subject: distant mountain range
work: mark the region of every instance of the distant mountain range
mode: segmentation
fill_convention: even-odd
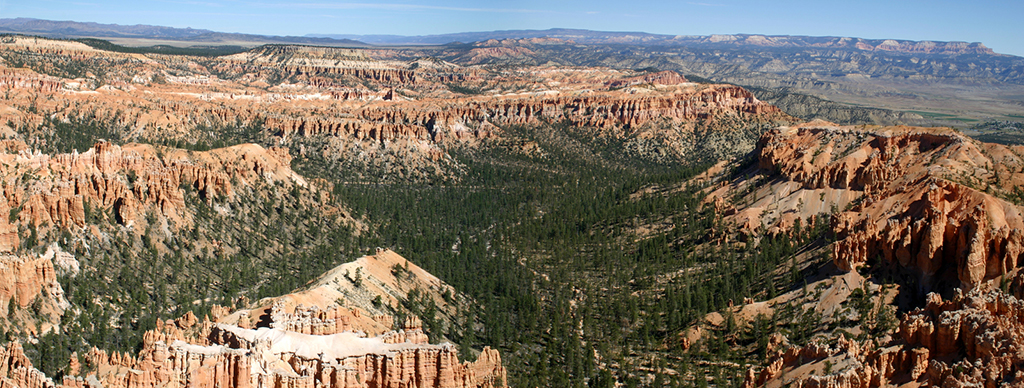
[[[218,32],[209,30],[146,25],[125,25],[67,21],[56,21],[26,18],[0,19],[0,33],[18,33],[63,38],[80,38],[84,37],[105,38],[169,40],[194,43],[198,45],[226,45],[295,44],[356,47],[371,45],[438,45],[510,39],[551,38],[582,44],[615,44],[705,47],[752,46],[780,48],[823,48],[947,55],[972,54],[991,55],[996,54],[982,43],[917,41],[885,39],[869,39],[842,37],[774,36],[747,34],[698,36],[653,34],[642,32],[616,32],[575,29],[519,30],[472,32],[422,36],[311,34],[304,36],[272,36]]]
[[[212,30],[145,25],[126,25],[68,21],[56,21],[28,18],[0,19],[0,33],[13,33],[45,36],[59,38],[126,38],[193,42],[197,45],[238,45],[251,46],[265,44],[295,44],[356,47],[366,47],[364,43],[352,40],[323,37],[270,36],[249,34],[216,32]]]
[[[456,33],[451,34],[416,36],[382,35],[346,35],[310,34],[305,36],[322,38],[351,39],[375,45],[438,45],[456,42],[476,42],[489,40],[543,38],[552,38],[566,40],[582,44],[615,44],[718,47],[723,46],[755,46],[785,48],[826,48],[932,54],[996,54],[982,43],[917,41],[885,39],[869,39],[842,37],[782,36],[771,36],[751,34],[696,36],[654,34],[642,32],[615,32],[557,28],[545,30],[516,30]]]

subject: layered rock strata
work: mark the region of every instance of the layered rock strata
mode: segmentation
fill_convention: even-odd
[[[78,368],[72,367],[60,383],[56,383],[34,368],[16,341],[0,350],[0,385],[18,387],[57,388],[83,388],[99,384],[110,388],[203,387],[245,388],[274,387],[337,387],[342,388],[397,387],[506,387],[506,374],[498,352],[485,347],[476,362],[459,362],[455,347],[449,344],[433,345],[404,341],[388,341],[388,337],[363,337],[351,332],[322,336],[305,335],[278,329],[244,329],[234,326],[207,322],[199,327],[169,323],[146,333],[144,347],[138,357],[116,353],[111,354],[95,349],[84,357],[92,372],[84,376],[74,373]],[[206,338],[189,338],[183,331],[190,331]]]
[[[0,301],[8,312],[10,308],[6,306],[13,303],[18,308],[26,308],[39,297],[65,303],[63,297],[63,290],[57,280],[53,263],[50,259],[41,257],[37,258],[9,255],[0,255]]]
[[[119,223],[126,225],[141,221],[150,209],[182,226],[189,224],[191,215],[185,208],[184,189],[196,190],[203,199],[210,200],[219,196],[230,197],[234,195],[238,185],[248,186],[282,181],[303,186],[307,183],[289,168],[290,157],[286,150],[268,149],[250,144],[198,153],[134,144],[119,146],[101,141],[84,153],[50,155],[21,151],[15,154],[0,154],[0,174],[5,184],[0,211],[11,216],[0,219],[0,249],[10,251],[18,246],[16,224],[73,226],[80,227],[86,224],[87,208],[94,214],[109,209]]]
[[[18,387],[51,388],[55,387],[54,382],[42,372],[34,368],[31,362],[25,354],[21,345],[17,342],[11,342],[6,347],[0,348],[0,386],[9,387]]]
[[[459,362],[454,346],[404,342],[388,342],[382,337],[367,338],[351,332],[320,336],[300,334],[279,329],[244,329],[231,325],[215,324],[204,330],[209,339],[208,344],[197,344],[182,340],[148,342],[137,358],[94,351],[89,356],[89,364],[97,366],[95,375],[65,377],[63,386],[82,386],[82,382],[96,379],[106,387],[170,387],[207,386],[236,388],[279,387],[493,387],[505,385],[505,373],[498,352],[485,348],[476,362]]]
[[[50,93],[57,92],[63,86],[63,82],[59,78],[43,76],[33,72],[22,69],[0,69],[0,90],[19,89],[26,89]]]
[[[52,259],[55,255],[52,250],[42,256],[0,254],[0,308],[5,312],[0,318],[4,330],[13,330],[33,334],[40,334],[49,330],[60,321],[62,314],[71,306],[65,298],[64,289],[57,280],[57,272]]]
[[[898,332],[889,343],[857,342],[841,337],[834,347],[818,342],[802,347],[790,347],[778,350],[759,373],[749,372],[745,382],[746,387],[761,386],[784,375],[784,370],[793,370],[802,365],[827,362],[841,367],[833,373],[798,377],[784,382],[795,387],[841,387],[862,388],[901,385],[910,383],[920,386],[994,386],[998,383],[1013,386],[1024,383],[1024,375],[1020,366],[1024,360],[1024,302],[997,290],[984,291],[977,288],[967,293],[958,293],[950,300],[944,300],[936,294],[929,294],[926,306],[912,311],[902,318]]]
[[[842,127],[818,122],[768,131],[761,137],[756,151],[758,167],[783,178],[772,183],[779,198],[769,196],[747,207],[731,211],[733,221],[749,227],[769,226],[789,216],[834,212],[831,223],[838,241],[833,245],[833,260],[840,269],[850,270],[871,258],[879,257],[920,274],[926,287],[942,283],[972,288],[1010,272],[1019,266],[1024,248],[1024,218],[1019,207],[1011,201],[1015,188],[1024,182],[1022,148],[979,143],[951,130],[904,127]],[[761,219],[766,215],[778,215],[773,219]]]
[[[417,168],[424,164],[442,168],[447,146],[502,136],[501,127],[559,123],[600,128],[604,137],[653,139],[665,148],[687,148],[694,140],[685,136],[701,126],[729,131],[791,119],[773,106],[757,100],[750,92],[736,86],[695,84],[674,72],[647,73],[599,68],[538,67],[499,71],[457,65],[430,58],[406,58],[401,51],[300,47],[266,47],[235,55],[213,58],[112,53],[75,43],[17,38],[0,44],[0,55],[40,58],[104,69],[102,80],[93,75],[72,79],[44,76],[25,69],[2,69],[0,87],[11,91],[0,105],[0,129],[5,124],[13,137],[18,130],[47,132],[51,122],[98,125],[120,134],[126,140],[184,142],[212,141],[210,131],[255,127],[254,138],[266,139],[267,144],[291,145],[300,138],[327,139],[330,149],[317,150],[330,159],[358,158],[358,163],[383,159]],[[757,134],[745,134],[740,153],[748,150]],[[51,70],[41,65],[32,67],[42,72]]]

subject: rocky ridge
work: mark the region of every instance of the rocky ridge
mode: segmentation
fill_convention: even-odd
[[[678,37],[677,40],[695,44],[721,44],[774,47],[846,48],[867,51],[887,51],[905,53],[939,54],[950,55],[979,54],[995,55],[992,49],[979,42],[947,42],[917,41],[886,39],[869,39],[842,37],[771,36],[759,35],[734,34],[736,35],[713,35],[705,37]]]
[[[814,284],[821,298],[808,308],[837,323],[838,303],[851,297],[835,299],[837,283],[883,295],[870,300],[879,309],[897,302],[885,287],[845,278],[859,271],[887,271],[898,279],[917,279],[898,283],[896,294],[906,302],[910,295],[932,291],[923,307],[902,316],[897,331],[871,339],[852,340],[848,334],[834,334],[831,347],[823,336],[805,346],[778,346],[759,373],[748,372],[746,386],[774,386],[787,383],[805,387],[843,386],[872,387],[908,383],[945,386],[1017,379],[1015,338],[1021,327],[1015,313],[1019,300],[997,289],[1019,275],[1022,220],[1017,194],[1024,179],[1020,174],[1023,148],[977,142],[957,132],[941,128],[839,126],[821,121],[770,130],[760,138],[750,170],[735,173],[738,178],[711,188],[709,199],[738,227],[754,232],[793,233],[795,226],[830,217],[835,240],[828,248],[836,273],[822,285]],[[785,302],[769,301],[767,305],[780,306]],[[870,319],[861,312],[860,324]]]
[[[508,45],[512,43],[553,44],[584,44],[588,45],[617,44],[694,47],[703,45],[808,48],[822,47],[864,50],[877,50],[955,55],[962,54],[993,54],[992,50],[980,43],[919,41],[884,39],[868,39],[848,37],[829,37],[745,34],[719,34],[703,36],[654,34],[641,32],[616,32],[555,28],[546,30],[518,30],[463,33],[409,37],[395,36],[365,36],[355,35],[335,36],[355,39],[371,43],[398,44],[445,44],[453,42],[468,42],[477,41],[476,45]]]
[[[902,320],[896,334],[889,341],[854,341],[841,336],[833,346],[818,341],[802,347],[782,347],[770,357],[765,368],[758,375],[751,370],[745,383],[747,387],[773,385],[780,382],[797,387],[878,387],[910,383],[933,386],[980,386],[1000,382],[1011,385],[1020,384],[1020,347],[1022,302],[1015,297],[996,290],[975,289],[967,293],[958,293],[949,301],[936,294],[929,294],[926,306],[911,311]],[[800,367],[827,364],[839,366],[834,372],[805,374],[793,373]],[[790,371],[792,377],[783,381],[784,369]]]
[[[471,57],[466,55],[467,47],[457,46],[442,48],[440,57],[456,63],[473,60],[498,66],[535,65],[554,63],[579,66],[609,66],[619,68],[653,68],[706,78],[711,82],[725,82],[768,91],[759,94],[759,99],[772,101],[789,114],[807,120],[820,119],[847,124],[969,126],[974,122],[966,119],[1005,120],[1004,116],[1019,114],[1019,108],[1011,94],[997,99],[984,99],[972,87],[979,82],[1014,90],[1021,89],[1024,60],[1018,56],[994,54],[982,45],[969,43],[868,40],[854,38],[739,35],[719,35],[714,43],[710,37],[664,37],[660,40],[635,34],[623,33],[630,36],[621,43],[599,43],[544,45],[524,42],[513,45],[511,40],[478,42],[471,47],[501,49],[510,52],[515,49],[528,49],[532,54],[522,52],[515,56],[492,57]],[[946,95],[950,100],[924,100],[927,93]],[[575,40],[578,36],[570,34],[561,37]],[[937,116],[918,112],[943,113]],[[772,98],[769,94],[779,94],[781,98]]]
[[[739,122],[752,127],[791,119],[776,108],[757,100],[750,92],[735,86],[694,84],[675,72],[645,73],[612,69],[540,67],[498,72],[478,67],[465,67],[442,61],[413,57],[401,51],[272,46],[234,55],[208,59],[177,56],[107,53],[77,43],[36,41],[17,38],[0,48],[0,56],[50,57],[47,63],[65,63],[68,69],[108,67],[101,80],[93,75],[61,80],[21,70],[8,71],[15,80],[6,83],[9,97],[0,115],[11,135],[52,131],[53,123],[94,123],[127,141],[186,143],[224,141],[201,129],[250,126],[256,131],[239,135],[239,140],[297,147],[297,143],[315,147],[315,152],[330,160],[359,164],[401,165],[407,173],[426,167],[450,169],[446,150],[458,144],[502,136],[500,128],[515,125],[538,125],[564,121],[577,126],[598,127],[608,138],[642,137],[656,139],[662,147],[681,147],[680,137],[712,128],[711,132]],[[46,72],[47,66],[31,65]]]
[[[350,39],[371,43],[395,44],[442,44],[479,41],[493,45],[509,41],[528,42],[536,44],[572,43],[599,44],[649,44],[658,45],[675,44],[682,45],[715,44],[749,45],[767,47],[832,47],[861,49],[953,54],[992,54],[991,50],[980,43],[917,41],[886,39],[867,39],[847,37],[822,37],[777,35],[771,36],[752,34],[719,34],[703,36],[664,35],[639,32],[614,32],[556,28],[545,30],[518,30],[462,33],[411,37],[407,36],[309,35],[305,38],[295,37],[271,37],[251,35],[218,33],[210,30],[185,29],[145,25],[123,26],[107,24],[17,18],[0,20],[3,27],[11,31],[36,34],[52,34],[58,36],[96,36],[156,38],[189,41],[208,41],[223,36],[226,40],[254,42],[284,42],[314,44],[318,43],[360,45],[362,43]],[[318,37],[343,40],[317,41]]]
[[[820,122],[770,130],[762,136],[756,151],[757,167],[782,178],[758,188],[743,180],[720,188],[712,195],[734,223],[752,231],[765,228],[776,233],[787,230],[800,218],[805,225],[810,218],[833,213],[832,226],[837,236],[833,249],[835,263],[840,269],[850,270],[876,255],[918,273],[929,287],[943,281],[969,289],[1013,271],[1017,267],[1021,238],[1015,230],[1024,228],[1019,207],[1010,201],[1014,188],[1024,181],[1017,167],[1022,164],[1021,149],[977,142],[950,130],[906,127],[842,127]],[[741,186],[752,191],[737,207],[726,204],[725,195]]]
[[[267,149],[251,144],[205,152],[192,152],[135,144],[120,146],[101,141],[84,153],[50,155],[28,152],[21,144],[19,153],[0,154],[0,172],[7,184],[0,210],[13,215],[2,222],[7,231],[2,248],[8,252],[18,247],[17,229],[14,225],[81,227],[87,224],[87,210],[111,217],[118,223],[127,226],[144,223],[147,211],[154,211],[169,222],[174,229],[190,225],[191,215],[185,204],[185,190],[194,190],[206,201],[219,197],[232,197],[238,189],[282,181],[305,186],[307,182],[289,169],[290,157],[286,151],[279,149]]]
[[[3,316],[4,330],[23,330],[32,334],[48,332],[58,323],[63,312],[71,307],[64,295],[64,291],[57,279],[57,272],[53,259],[55,255],[67,255],[56,246],[51,246],[47,254],[34,257],[27,255],[14,255],[8,254],[0,255],[0,302],[7,313]]]

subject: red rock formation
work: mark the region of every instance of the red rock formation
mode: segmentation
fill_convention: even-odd
[[[442,131],[444,125],[465,124],[474,128],[486,122],[508,124],[536,123],[538,119],[561,120],[565,110],[571,112],[566,118],[577,124],[599,126],[638,126],[663,117],[678,121],[712,117],[722,113],[779,114],[776,108],[758,101],[748,92],[735,86],[692,86],[679,88],[686,80],[675,72],[643,74],[605,70],[592,74],[560,74],[559,82],[565,84],[543,93],[503,96],[480,95],[453,102],[445,87],[436,83],[472,79],[485,79],[502,87],[512,86],[518,78],[495,74],[483,75],[476,69],[468,69],[445,63],[415,62],[423,65],[414,70],[404,69],[406,62],[369,59],[367,50],[296,47],[271,47],[243,54],[218,58],[213,68],[243,74],[255,74],[272,70],[303,77],[301,82],[314,92],[325,93],[337,99],[389,99],[394,97],[392,84],[415,83],[420,76],[431,78],[427,85],[416,86],[416,92],[427,91],[414,101],[404,101],[398,104],[355,107],[317,104],[318,114],[309,114],[306,106],[289,106],[276,103],[290,100],[289,96],[245,88],[226,80],[218,81],[218,88],[236,91],[209,93],[206,85],[190,85],[207,96],[191,102],[177,90],[161,86],[145,90],[153,94],[115,92],[95,94],[74,93],[55,95],[56,100],[35,108],[60,121],[94,118],[129,128],[163,127],[171,133],[191,130],[198,124],[267,122],[266,127],[277,134],[339,134],[360,139],[391,140],[398,138],[424,139]],[[643,93],[589,93],[595,89],[643,83],[677,87]],[[72,45],[62,45],[58,53],[44,53],[48,48],[25,45],[17,48],[42,55],[71,56],[75,49],[87,56],[99,55],[97,51]],[[353,76],[377,84],[378,91],[354,89],[336,79],[336,75]],[[543,82],[550,69],[522,72],[528,84]],[[54,78],[19,70],[19,77],[31,80],[25,87]],[[206,69],[193,63],[194,78],[213,79]],[[32,86],[37,93],[54,93],[53,87]],[[188,61],[187,57],[157,57],[161,61]],[[236,104],[210,103],[210,99],[230,100]],[[21,124],[25,117],[11,117],[16,124]],[[264,108],[251,106],[252,100],[258,101]]]
[[[270,319],[269,327],[293,332],[316,335],[327,335],[350,331],[365,330],[357,322],[361,315],[360,310],[336,306],[332,306],[326,309],[322,309],[315,305],[309,306],[297,305],[292,313],[286,312],[285,300],[279,300],[270,307],[269,315]],[[383,322],[385,318],[374,317],[374,321]],[[391,317],[387,316],[386,320],[390,322]],[[397,342],[407,342],[403,339]],[[385,327],[390,328],[390,323]]]
[[[641,84],[668,85],[676,85],[688,82],[683,76],[676,72],[672,71],[661,71],[659,72],[651,73],[633,77],[626,78],[609,82],[606,84],[610,88],[617,88]]]
[[[15,303],[20,308],[26,308],[39,297],[51,300],[58,304],[64,304],[63,297],[63,291],[56,278],[56,273],[52,261],[47,258],[33,258],[9,255],[0,255],[0,301],[6,310],[8,303]]]
[[[878,255],[907,267],[916,268],[928,277],[939,275],[943,268],[956,269],[955,275],[965,287],[971,288],[986,280],[994,279],[1013,270],[1021,263],[1024,240],[1024,235],[1020,228],[1024,226],[1019,217],[1020,211],[1016,206],[965,186],[940,179],[922,179],[898,193],[906,202],[903,206],[887,208],[889,217],[884,223],[868,217],[860,217],[852,212],[841,213],[834,221],[836,233],[844,238],[834,246],[836,262],[841,268],[849,269],[857,263]],[[880,208],[887,205],[873,201],[864,208],[868,213],[881,213]]]
[[[201,153],[188,153],[178,150],[166,150],[162,159],[154,147],[146,145],[127,145],[123,147],[101,142],[87,152],[50,156],[24,153],[0,155],[6,162],[0,168],[8,178],[0,210],[18,208],[17,220],[37,226],[42,225],[81,226],[86,224],[85,204],[94,209],[113,209],[118,221],[125,224],[141,220],[148,208],[182,226],[189,224],[190,216],[185,207],[183,186],[193,187],[207,201],[219,196],[230,197],[234,195],[233,181],[248,184],[257,184],[264,181],[284,181],[305,185],[305,181],[289,169],[290,156],[278,149],[267,150],[255,145],[243,145]],[[0,221],[0,248],[14,249],[18,240],[5,221]],[[41,168],[45,168],[46,174],[33,174]],[[30,176],[31,184],[23,180]]]
[[[282,46],[265,47],[246,53],[224,57],[214,65],[213,69],[220,73],[245,74],[253,74],[260,78],[264,78],[274,73],[290,77],[296,76],[320,78],[326,76],[330,77],[347,76],[389,85],[412,84],[417,82],[417,71],[408,68],[401,62],[374,61],[367,57],[365,53],[358,50],[320,47]]]
[[[387,342],[386,337],[360,338],[351,332],[327,336],[304,335],[277,329],[248,330],[228,325],[220,325],[202,329],[198,337],[210,339],[197,344],[195,339],[172,339],[168,333],[147,332],[144,348],[138,357],[107,353],[94,349],[88,357],[89,364],[96,367],[95,377],[107,388],[135,388],[177,386],[206,386],[232,388],[267,387],[444,387],[493,387],[506,385],[505,371],[497,351],[485,348],[475,363],[459,362],[456,350],[450,345],[432,345],[414,342]],[[64,387],[72,387],[84,379],[79,377],[65,377]],[[163,326],[156,331],[167,330],[177,333],[177,327]]]
[[[795,387],[877,387],[912,383],[922,386],[995,386],[996,381],[1013,387],[1024,383],[1024,315],[1024,302],[997,290],[975,290],[965,294],[958,292],[952,300],[945,301],[936,294],[930,294],[925,308],[916,310],[903,317],[896,337],[889,344],[876,345],[869,341],[863,344],[840,337],[836,348],[813,343],[801,348],[789,348],[777,351],[759,374],[751,372],[745,381],[745,387],[760,386],[781,376],[783,369],[792,369],[801,365],[826,359],[835,364],[848,366],[829,375],[813,375],[801,377],[795,382]]]
[[[535,52],[525,47],[481,47],[472,49],[463,56],[467,64],[477,64],[484,63],[495,58],[520,58],[533,55]]]
[[[13,89],[27,89],[41,92],[52,93],[59,91],[64,83],[58,78],[45,76],[23,69],[12,69],[0,68],[0,90]]]
[[[871,258],[880,257],[920,272],[928,282],[957,279],[965,287],[970,288],[1010,272],[1020,264],[1024,250],[1024,218],[1019,207],[1001,198],[1023,179],[1015,167],[1023,164],[1013,151],[1004,146],[981,144],[948,130],[900,127],[867,130],[851,127],[837,127],[814,123],[770,131],[763,135],[758,146],[759,166],[800,184],[803,190],[831,189],[857,193],[862,199],[858,205],[835,215],[832,222],[838,241],[833,245],[834,259],[838,267],[849,270]]]
[[[601,128],[638,128],[653,122],[667,120],[679,123],[730,115],[748,115],[767,118],[783,116],[777,108],[759,101],[749,92],[736,86],[714,86],[693,90],[687,89],[651,95],[634,95],[611,92],[600,94],[574,95],[551,94],[516,96],[480,97],[461,99],[453,103],[435,104],[423,103],[421,108],[395,104],[366,107],[355,114],[364,122],[389,124],[377,127],[363,128],[354,123],[339,122],[331,132],[342,132],[358,138],[389,139],[400,137],[441,141],[447,138],[457,139],[463,137],[456,128],[458,124],[466,123],[476,126],[486,123],[497,125],[534,125],[544,121],[556,122],[566,120],[578,126],[589,126]]]
[[[16,38],[16,43],[0,44],[0,50],[107,68],[102,83],[90,77],[72,80],[58,79],[64,86],[57,89],[47,83],[56,79],[18,69],[16,85],[0,103],[0,128],[7,122],[32,133],[17,135],[29,141],[49,135],[52,122],[97,125],[139,142],[209,144],[217,130],[246,132],[271,143],[287,146],[303,141],[296,137],[314,137],[325,149],[314,150],[324,157],[368,165],[386,165],[398,175],[448,174],[455,162],[444,155],[448,148],[487,139],[503,140],[501,127],[513,125],[544,125],[555,121],[597,128],[602,136],[654,139],[659,154],[681,157],[695,147],[691,136],[697,130],[749,127],[790,119],[774,107],[756,100],[749,92],[735,86],[690,84],[676,72],[645,73],[599,68],[534,67],[498,72],[475,67],[464,67],[432,58],[413,58],[405,51],[273,46],[216,58],[108,53],[75,43]],[[34,222],[55,224],[50,213],[64,213],[56,218],[81,226],[76,217],[85,204],[59,196],[33,198]],[[126,197],[115,199],[115,215],[123,221],[143,216],[154,203]],[[743,144],[728,154],[745,151],[751,146],[749,133],[730,131],[726,136],[742,135]],[[154,206],[172,210],[174,197]],[[545,39],[510,43],[546,44]],[[169,187],[173,182],[154,182]],[[502,43],[498,51],[510,49]]]
[[[825,360],[844,367],[826,376],[807,374],[808,368],[796,376],[795,387],[873,387],[911,383],[925,385],[960,386],[998,382],[1020,384],[1021,342],[1024,303],[992,287],[993,280],[1018,273],[1024,241],[1024,217],[1018,206],[1005,200],[1022,183],[1020,149],[977,142],[949,130],[899,127],[881,128],[839,127],[825,123],[814,123],[768,131],[758,144],[759,166],[799,185],[794,192],[851,193],[848,210],[836,213],[831,221],[837,240],[832,247],[836,266],[849,271],[874,256],[921,276],[924,288],[960,286],[970,291],[945,302],[936,294],[929,295],[926,307],[905,315],[893,339],[880,343],[839,340],[840,346],[823,351],[820,344],[778,350],[760,373],[748,373],[747,386],[761,385],[809,363]]]
[[[88,381],[96,381],[108,388],[214,387],[233,388],[279,387],[283,388],[346,387],[357,388],[414,387],[461,388],[506,386],[506,372],[497,351],[485,347],[474,362],[460,362],[457,348],[450,344],[430,345],[419,317],[407,316],[400,331],[389,330],[394,318],[383,314],[370,318],[359,308],[340,307],[372,302],[365,295],[351,294],[357,300],[338,300],[346,294],[324,290],[327,285],[339,286],[338,276],[353,265],[360,265],[365,279],[361,290],[377,287],[380,281],[394,282],[395,268],[402,263],[403,286],[432,289],[422,297],[434,297],[433,293],[450,287],[393,252],[381,249],[375,257],[364,257],[328,272],[310,288],[260,303],[270,306],[232,312],[225,308],[213,308],[219,323],[199,319],[190,312],[177,320],[157,321],[156,328],[143,334],[143,350],[137,355],[108,353],[94,348],[86,357],[86,376],[70,375],[63,380],[64,388],[86,388]],[[378,335],[365,334],[383,325],[387,328]],[[401,289],[388,289],[390,294],[398,295]],[[301,300],[312,305],[296,304]]]
[[[0,387],[11,388],[21,388],[25,387],[34,388],[54,388],[55,384],[51,379],[47,377],[41,372],[34,368],[30,360],[25,356],[22,346],[17,341],[9,343],[5,348],[0,348]]]
[[[10,223],[7,219],[3,219],[0,216],[0,252],[11,252],[18,248],[20,244],[20,239],[18,233],[18,229],[17,225]],[[4,202],[0,201],[0,214],[5,210],[10,214],[10,208]]]

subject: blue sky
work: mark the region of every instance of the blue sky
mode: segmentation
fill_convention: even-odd
[[[0,18],[19,17],[125,24],[147,24],[208,29],[218,31],[276,35],[335,34],[383,34],[416,35],[513,29],[578,28],[613,31],[633,31],[685,35],[744,33],[775,35],[847,36],[866,38],[983,42],[997,52],[1024,56],[1024,0],[932,1],[866,0],[862,1],[804,0],[714,0],[670,1],[627,0],[565,1],[540,0],[508,1],[481,0],[475,1],[395,0],[381,3],[314,0],[283,1],[277,0],[0,0]]]

